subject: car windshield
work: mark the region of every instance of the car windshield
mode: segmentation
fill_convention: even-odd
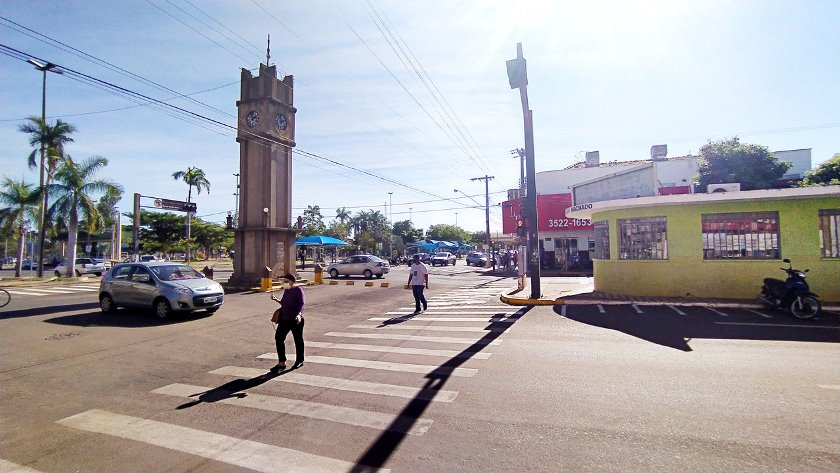
[[[376,256],[370,256],[371,261],[376,262],[385,262],[384,260]]]
[[[434,256],[439,257],[448,257],[448,253],[442,252],[443,253],[438,253]]]
[[[205,277],[200,273],[191,267],[184,265],[167,265],[165,266],[154,266],[149,268],[160,280],[167,281],[190,279],[199,279]]]

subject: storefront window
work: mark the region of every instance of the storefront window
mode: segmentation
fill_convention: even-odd
[[[594,223],[594,258],[599,259],[610,259],[609,225],[609,221],[599,221]]]
[[[668,259],[667,246],[667,226],[665,217],[648,217],[632,219],[618,219],[619,235],[619,245],[620,259],[655,260]]]
[[[840,258],[840,209],[831,209],[827,210],[819,210],[819,227],[821,247],[821,256],[825,258]]]
[[[778,212],[752,212],[743,213],[703,214],[702,219],[703,254],[705,260],[732,259],[780,259]]]

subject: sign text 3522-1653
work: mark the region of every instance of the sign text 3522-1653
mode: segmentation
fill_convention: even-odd
[[[547,222],[549,228],[553,228],[578,227],[591,226],[592,224],[591,219],[575,219],[564,218],[560,219],[549,219]]]

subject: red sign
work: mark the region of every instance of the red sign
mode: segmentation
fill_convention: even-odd
[[[567,194],[537,195],[538,221],[538,231],[543,232],[589,230],[593,229],[590,219],[576,219],[566,217],[565,210],[572,206],[572,194]],[[516,221],[520,214],[520,199],[502,202],[503,234],[516,234]]]

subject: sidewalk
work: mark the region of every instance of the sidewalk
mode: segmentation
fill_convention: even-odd
[[[527,279],[523,290],[519,291],[514,288],[504,293],[500,298],[503,303],[516,306],[531,305],[620,304],[630,304],[690,306],[697,306],[727,308],[762,309],[763,305],[755,299],[733,299],[717,298],[633,296],[612,294],[594,290],[594,284],[591,278],[547,277],[540,277],[540,283],[542,295],[537,299],[530,298],[530,285]],[[823,310],[832,311],[840,311],[840,303],[822,301]]]

